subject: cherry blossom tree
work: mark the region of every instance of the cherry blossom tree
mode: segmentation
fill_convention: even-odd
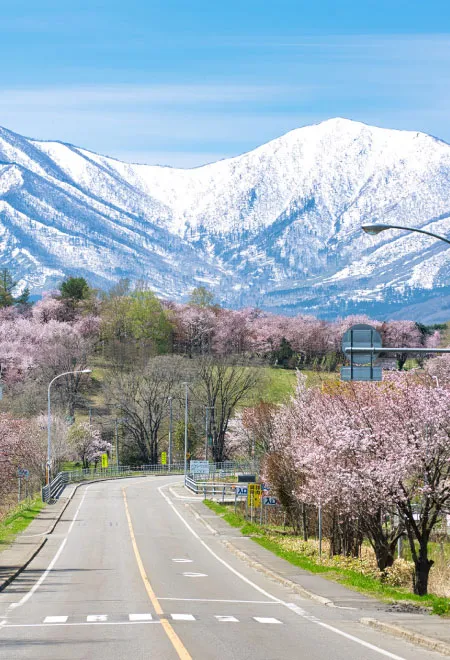
[[[428,574],[433,562],[428,557],[429,536],[450,502],[450,400],[447,389],[430,386],[430,382],[416,373],[404,374],[395,373],[387,376],[383,383],[343,383],[332,389],[307,388],[300,382],[294,401],[282,408],[276,418],[274,435],[278,443],[277,449],[295,464],[297,474],[304,476],[295,494],[301,501],[333,507],[346,516],[358,518],[375,551],[380,569],[392,564],[395,541],[402,528],[406,530],[415,567],[414,591],[419,594],[427,593]],[[390,516],[390,525],[384,525],[386,516]],[[399,524],[394,523],[394,512]]]

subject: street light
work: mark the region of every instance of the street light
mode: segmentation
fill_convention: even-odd
[[[370,235],[374,236],[386,230],[393,229],[398,229],[413,232],[424,234],[443,241],[450,244],[450,240],[444,237],[434,233],[425,230],[412,227],[392,225],[388,224],[383,224],[365,224],[361,226],[364,232]]]
[[[48,386],[48,436],[47,457],[46,484],[48,485],[50,482],[51,450],[51,400],[50,393],[51,385],[59,378],[63,376],[74,374],[85,373],[91,373],[92,369],[85,369],[83,370],[79,370],[64,372],[54,377],[50,382]]]

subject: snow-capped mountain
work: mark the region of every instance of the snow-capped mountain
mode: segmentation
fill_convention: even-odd
[[[255,305],[275,311],[312,313],[324,317],[363,311],[385,317],[412,316],[424,321],[447,319],[450,315],[450,252],[445,243],[417,234],[389,231],[375,238],[364,235],[359,227],[366,222],[381,222],[418,227],[450,236],[450,145],[423,133],[382,129],[343,119],[336,119],[297,129],[244,155],[188,170],[125,163],[59,142],[33,140],[0,128],[0,252],[3,264],[35,292],[50,288],[68,274],[82,274],[95,286],[107,287],[122,277],[147,280],[157,295],[181,300],[194,286],[204,285],[213,290],[218,300],[230,306]]]

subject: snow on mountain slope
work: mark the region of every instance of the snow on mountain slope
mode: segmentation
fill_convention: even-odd
[[[372,309],[379,314],[401,314],[400,308],[420,303],[421,316],[426,317],[426,298],[445,293],[450,282],[450,253],[443,243],[415,234],[389,231],[374,238],[363,235],[359,226],[365,222],[378,221],[422,227],[446,235],[450,235],[450,146],[430,136],[414,132],[381,129],[343,119],[335,119],[293,131],[244,155],[188,170],[125,163],[63,143],[32,140],[0,128],[0,252],[2,260],[37,291],[56,283],[66,273],[82,273],[95,285],[106,286],[119,278],[146,279],[158,294],[181,299],[193,286],[204,284],[215,290],[218,299],[229,305],[255,304],[270,309],[292,312],[309,311],[322,316]]]

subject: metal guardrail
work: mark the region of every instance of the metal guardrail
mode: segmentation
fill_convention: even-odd
[[[99,479],[117,478],[141,475],[184,475],[184,462],[174,463],[170,466],[158,464],[135,466],[113,466],[106,468],[90,468],[77,470],[63,471],[57,474],[50,484],[42,488],[42,498],[45,503],[57,499],[66,484]],[[225,488],[224,494],[232,489],[232,484],[224,484],[216,483],[215,479],[242,473],[254,473],[257,469],[257,464],[253,462],[239,462],[227,461],[219,463],[211,463],[209,473],[201,476],[206,480],[202,482],[202,493],[218,495],[222,492],[220,488]],[[191,478],[192,483],[196,482]]]
[[[228,494],[233,501],[235,498],[235,492],[236,483],[223,483],[204,481],[197,481],[191,477],[193,475],[187,475],[185,479],[185,486],[190,490],[196,494],[201,494],[205,499],[209,496],[216,497],[221,496],[223,502]]]
[[[42,500],[45,502],[49,502],[57,499],[67,483],[68,483],[68,478],[67,473],[61,472],[56,475],[56,476],[50,483],[42,488]]]

